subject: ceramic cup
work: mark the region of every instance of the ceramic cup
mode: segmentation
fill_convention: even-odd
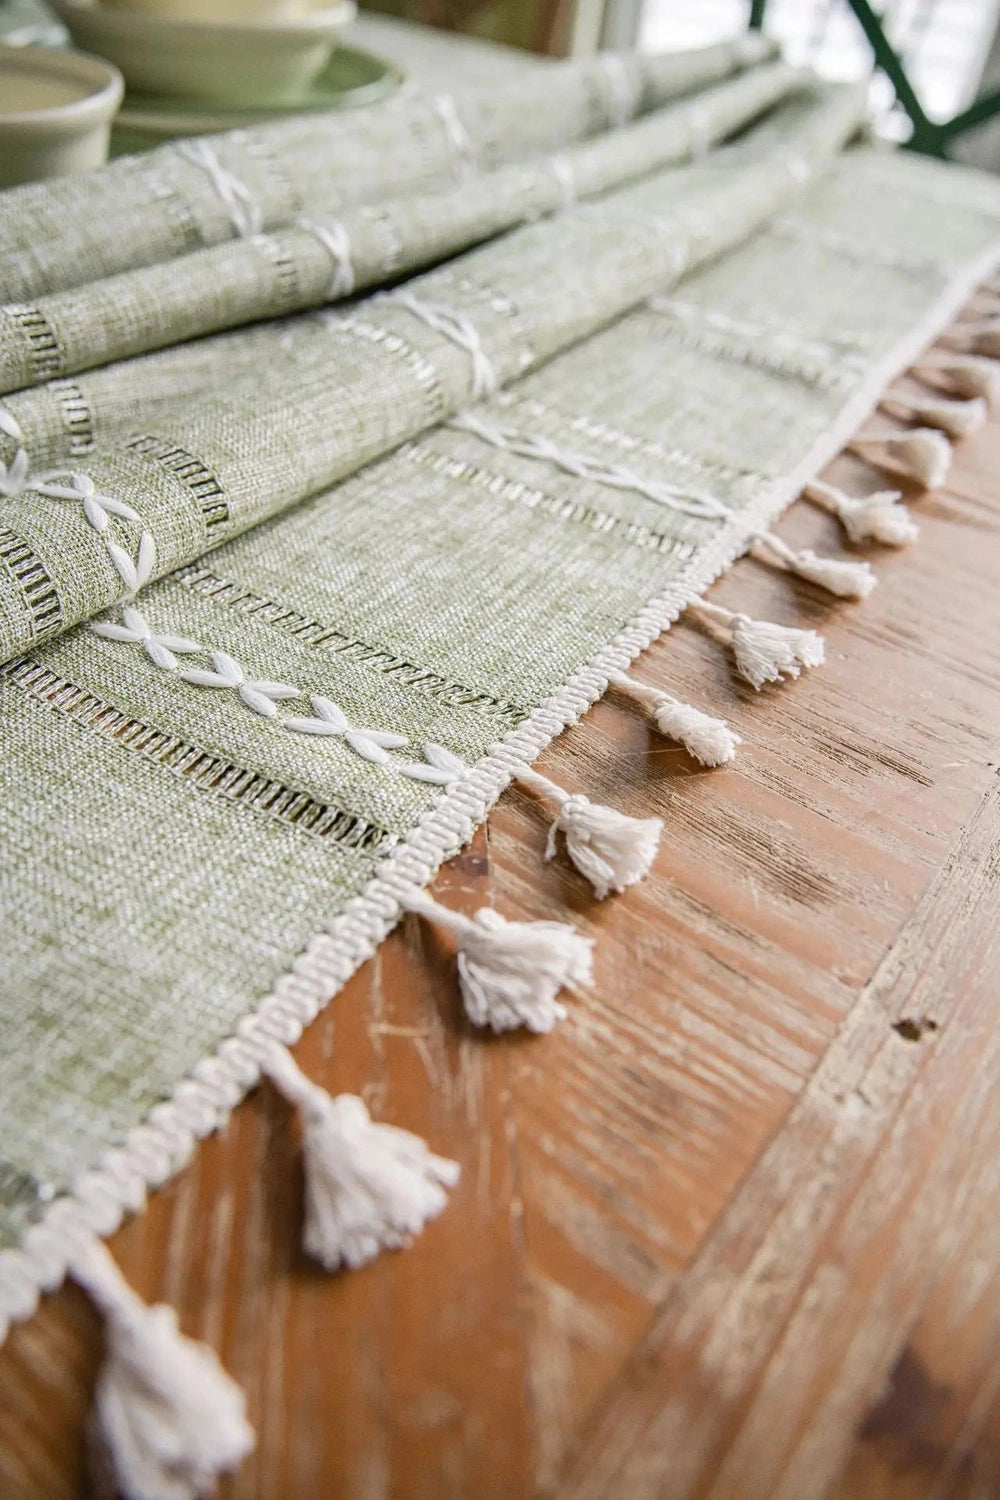
[[[103,59],[75,52],[39,47],[13,47],[0,45],[0,188],[100,165],[107,157],[111,122],[123,98],[123,80],[117,69]]]

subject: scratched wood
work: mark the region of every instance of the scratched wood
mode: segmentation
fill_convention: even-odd
[[[409,1125],[464,1168],[448,1209],[408,1251],[341,1278],[322,1275],[298,1251],[300,1188],[295,1121],[270,1089],[259,1090],[111,1246],[138,1291],[175,1304],[185,1330],[210,1341],[248,1393],[258,1452],[219,1492],[229,1500],[618,1500],[983,1500],[1000,1495],[1000,796],[995,762],[1000,735],[1000,420],[962,444],[947,488],[914,501],[923,532],[916,548],[877,556],[881,586],[865,605],[834,605],[811,588],[742,561],[712,594],[720,603],[824,629],[830,662],[798,685],[758,695],[735,682],[719,649],[691,627],[675,628],[639,665],[645,679],[725,711],[746,741],[735,767],[708,773],[654,735],[633,708],[610,695],[540,763],[557,780],[668,825],[654,874],[643,886],[600,906],[562,860],[544,863],[545,815],[528,794],[509,792],[469,849],[439,877],[437,894],[468,911],[490,899],[512,916],[570,916],[598,939],[597,984],[552,1037],[482,1040],[463,1023],[448,941],[409,918],[302,1040],[300,1062],[325,1087],[361,1091],[377,1115]],[[4,1500],[59,1500],[84,1493],[84,1418],[100,1353],[100,1329],[83,1296],[67,1286],[12,1335],[0,1357],[0,1493]],[[781,524],[789,540],[836,548],[835,523],[800,503]]]

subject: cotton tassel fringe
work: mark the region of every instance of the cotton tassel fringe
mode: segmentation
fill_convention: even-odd
[[[957,397],[982,398],[991,406],[997,401],[1000,390],[1000,372],[989,361],[969,356],[960,360],[943,359],[939,362],[930,358],[926,358],[913,367],[912,373],[926,383],[934,383],[940,379]]]
[[[856,599],[866,599],[878,583],[878,579],[867,562],[821,557],[810,549],[794,550],[773,533],[764,533],[755,538],[750,550],[752,556],[763,563],[794,574],[840,597]]]
[[[173,1309],[163,1305],[148,1306],[129,1288],[105,1246],[95,1240],[74,1256],[69,1270],[105,1317],[106,1356],[98,1377],[93,1415],[93,1435],[101,1459],[125,1500],[195,1500],[213,1491],[216,1477],[235,1468],[254,1446],[254,1434],[246,1418],[244,1395],[223,1369],[212,1349],[181,1335]]]
[[[648,709],[658,730],[666,737],[682,744],[689,754],[705,766],[717,767],[733,760],[741,737],[730,729],[726,721],[703,712],[663,691],[642,683],[621,672],[611,672],[608,681],[635,701]]]
[[[554,782],[525,765],[514,770],[514,779],[559,807],[550,829],[546,849],[546,859],[555,857],[559,832],[564,835],[566,850],[571,862],[590,883],[598,899],[604,899],[612,892],[620,892],[642,879],[648,872],[655,858],[663,826],[662,820],[632,818],[604,805],[592,803],[586,796],[568,793]]]
[[[756,621],[718,606],[702,601],[688,608],[707,623],[714,634],[731,648],[737,673],[759,691],[767,683],[798,677],[802,669],[821,666],[825,659],[825,642],[815,631],[788,627],[766,621]]]
[[[880,403],[883,410],[908,420],[915,420],[928,426],[939,429],[953,438],[960,439],[969,435],[983,425],[987,416],[987,403],[983,397],[979,396],[966,400],[952,400],[948,399],[908,401],[889,396]]]
[[[901,496],[899,491],[881,491],[859,498],[849,496],[839,489],[822,481],[814,481],[806,487],[804,494],[813,502],[839,519],[849,540],[854,543],[872,541],[889,546],[901,546],[916,540],[920,530],[903,504],[899,504]]]
[[[384,1249],[400,1249],[447,1205],[447,1189],[454,1186],[460,1175],[458,1163],[433,1155],[419,1137],[403,1129],[373,1122],[364,1101],[354,1094],[331,1095],[305,1077],[286,1049],[275,1044],[263,1065],[265,1073],[302,1116],[305,1189],[304,1249],[328,1270],[366,1265]]]
[[[592,940],[577,933],[571,926],[556,922],[509,922],[490,908],[482,908],[472,919],[439,904],[424,892],[415,890],[400,899],[403,906],[452,932],[459,941],[458,966],[460,986],[467,1015],[475,1025],[488,1026],[496,1033],[524,1026],[536,1033],[548,1032],[567,1014],[564,1006],[555,999],[564,986],[588,985],[592,977]]]
[[[866,459],[871,449],[880,450],[909,474],[918,484],[927,489],[935,489],[945,482],[950,467],[952,456],[951,444],[942,432],[925,428],[918,428],[905,433],[878,435],[863,435],[853,440],[849,447]],[[877,452],[872,461],[882,463]]]

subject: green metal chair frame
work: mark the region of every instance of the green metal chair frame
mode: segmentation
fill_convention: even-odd
[[[907,144],[908,148],[925,154],[947,157],[950,144],[955,138],[1000,113],[1000,89],[991,90],[950,120],[939,122],[928,119],[905,72],[901,59],[887,39],[880,19],[867,0],[847,0],[873,50],[876,65],[886,74],[893,86],[897,100],[912,123],[912,135]],[[763,24],[767,0],[751,0],[750,27],[759,30]]]

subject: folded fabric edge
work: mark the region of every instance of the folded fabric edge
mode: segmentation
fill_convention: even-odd
[[[69,1272],[85,1284],[99,1244],[143,1206],[147,1190],[160,1186],[187,1164],[200,1139],[225,1125],[232,1110],[266,1074],[303,1109],[321,1091],[300,1080],[289,1081],[281,1057],[382,942],[407,909],[435,918],[444,911],[422,893],[440,868],[471,836],[509,784],[613,685],[628,689],[627,667],[691,606],[734,622],[745,620],[703,602],[706,591],[854,439],[858,426],[877,409],[890,382],[917,362],[927,345],[942,333],[974,289],[1000,267],[1000,242],[957,273],[920,322],[878,364],[794,470],[766,486],[751,505],[730,519],[688,574],[647,605],[621,633],[480,762],[463,772],[385,861],[368,886],[326,930],[316,935],[267,997],[239,1023],[235,1033],[179,1083],[171,1099],[154,1107],[147,1119],[26,1231],[20,1247],[0,1252],[0,1345],[12,1324],[32,1315],[43,1292],[56,1290]],[[368,1153],[385,1153],[390,1173],[400,1164],[423,1173],[423,1203],[411,1208],[414,1230],[443,1206],[443,1187],[455,1181],[454,1165],[429,1155],[417,1139],[387,1127],[384,1147],[372,1133],[382,1129],[366,1118],[349,1126],[361,1130]],[[569,982],[589,971],[589,940],[579,939],[580,951],[566,950],[560,959]],[[249,1441],[237,1413],[232,1416],[235,1463],[247,1450]],[[115,1292],[112,1319],[135,1311],[124,1289]],[[509,934],[526,925],[573,932],[559,924],[507,924],[489,912]],[[382,1244],[403,1244],[406,1233],[393,1226]],[[179,1366],[191,1355],[185,1340],[174,1350]],[[325,1096],[319,1114],[345,1103]],[[337,1263],[363,1263],[352,1259],[341,1251]],[[554,785],[529,774],[528,783]],[[340,1126],[333,1149],[342,1149]],[[816,664],[803,654],[801,665]]]

